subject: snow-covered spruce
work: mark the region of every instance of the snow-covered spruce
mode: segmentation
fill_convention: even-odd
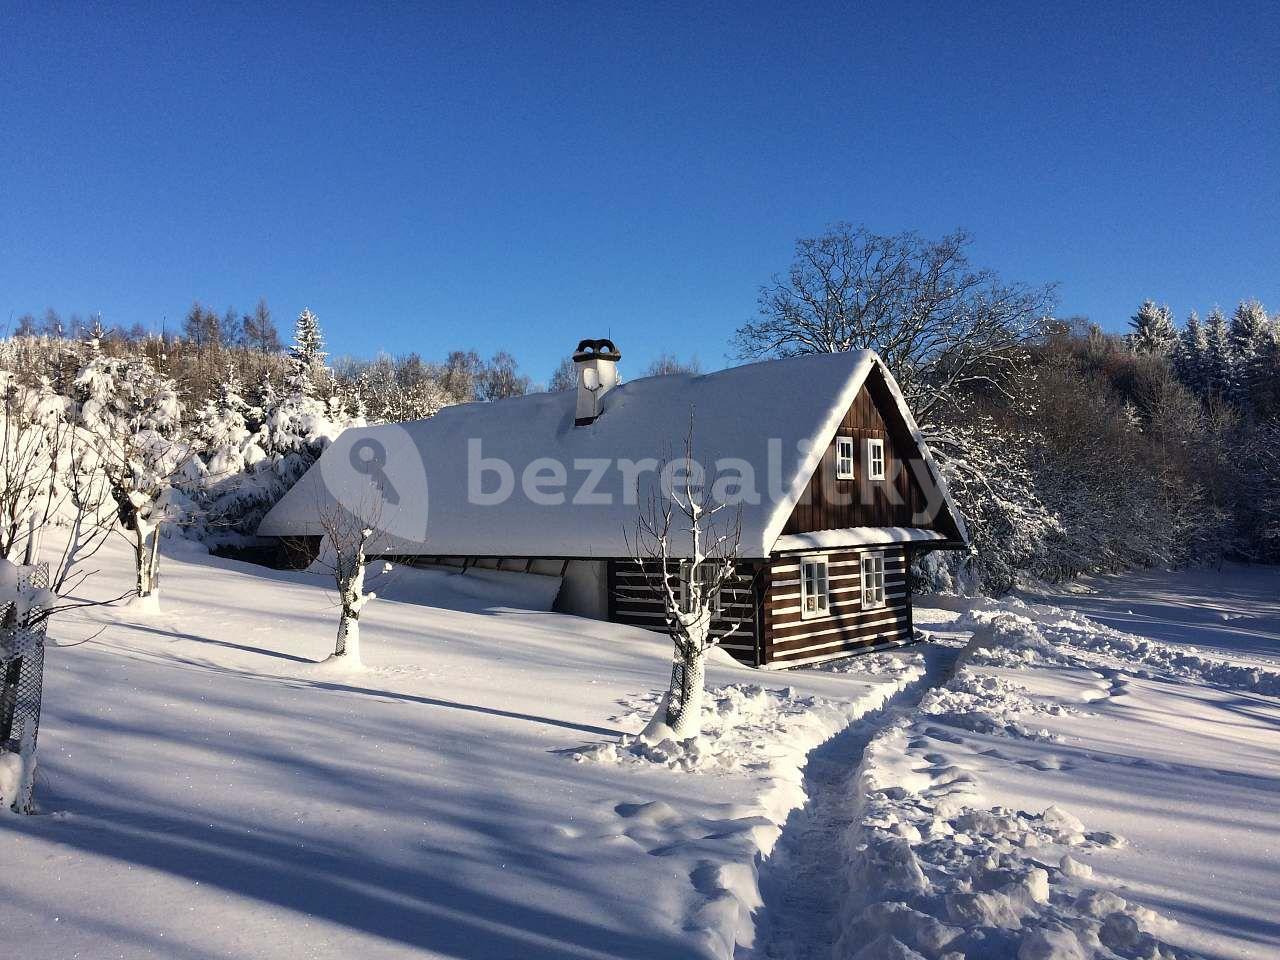
[[[208,528],[204,537],[211,543],[237,543],[253,536],[262,517],[306,472],[330,443],[349,426],[364,426],[364,418],[346,413],[331,370],[325,364],[324,342],[317,316],[305,308],[297,319],[281,392],[267,381],[255,406],[247,404],[238,394],[238,384],[230,381],[222,387],[220,400],[210,411],[216,419],[203,432],[208,476],[204,498]],[[240,419],[250,436],[241,437]]]
[[[1138,353],[1167,354],[1173,350],[1178,341],[1178,335],[1172,312],[1167,305],[1158,305],[1148,298],[1129,322],[1134,332],[1129,335],[1129,342],[1133,350]]]

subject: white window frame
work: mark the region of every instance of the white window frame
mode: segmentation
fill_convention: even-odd
[[[883,439],[868,439],[866,443],[866,468],[868,480],[885,480],[885,455]]]
[[[837,479],[850,480],[855,479],[856,446],[855,439],[851,436],[836,436],[835,466]]]
[[[828,556],[824,554],[804,556],[799,559],[799,572],[801,601],[800,605],[802,619],[814,619],[830,616],[830,582]],[[812,565],[821,569],[820,578],[815,577],[815,581],[820,581],[821,591],[813,594],[811,598],[816,601],[811,610],[810,606],[811,592],[807,568]]]
[[[866,610],[882,609],[886,606],[884,578],[884,551],[874,551],[862,554],[860,560],[862,608]]]
[[[690,574],[692,567],[692,560],[681,560],[679,571],[679,585],[678,600],[680,612],[685,613],[690,613],[690,592],[688,588],[690,581]],[[708,572],[713,578],[716,573],[716,564],[703,561],[698,567],[699,575],[706,581]],[[712,612],[714,617],[721,614],[723,605],[723,587],[714,595]]]

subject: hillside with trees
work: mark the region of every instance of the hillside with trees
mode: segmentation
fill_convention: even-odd
[[[1085,319],[1055,319],[1056,290],[1005,282],[968,262],[969,237],[961,231],[933,242],[912,233],[884,237],[839,223],[822,235],[798,241],[792,266],[760,289],[758,316],[738,329],[735,347],[744,359],[873,348],[888,362],[925,431],[969,525],[974,550],[967,556],[932,554],[918,571],[931,585],[1001,593],[1025,578],[1059,582],[1083,573],[1239,559],[1280,562],[1280,321],[1255,300],[1242,300],[1229,319],[1216,306],[1203,324],[1193,312],[1180,330],[1169,308],[1148,300],[1133,314],[1128,334],[1110,334]]]
[[[821,236],[799,240],[791,268],[760,289],[758,316],[738,329],[734,345],[743,359],[873,348],[887,361],[923,426],[969,525],[973,542],[969,554],[932,554],[917,565],[916,575],[935,588],[1000,593],[1025,580],[1061,581],[1088,572],[1241,560],[1280,562],[1280,321],[1255,300],[1242,300],[1229,316],[1216,307],[1179,325],[1168,307],[1148,299],[1135,310],[1127,334],[1110,334],[1085,319],[1056,319],[1054,288],[1010,283],[969,263],[970,238],[960,231],[933,242],[912,233],[884,237],[840,223]],[[140,584],[156,575],[145,562],[163,529],[180,529],[216,547],[251,544],[258,521],[346,426],[427,418],[452,404],[503,399],[538,389],[510,354],[454,350],[436,362],[415,354],[330,360],[318,316],[303,309],[285,349],[265,301],[246,315],[193,304],[178,331],[106,327],[100,319],[22,316],[0,347],[9,412],[34,405],[101,441],[106,472],[125,527],[135,533]],[[663,354],[643,375],[698,373],[700,364]],[[566,359],[550,376],[550,390],[572,388],[573,366]]]

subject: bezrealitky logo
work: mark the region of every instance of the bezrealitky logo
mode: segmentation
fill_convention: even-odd
[[[423,542],[426,538],[428,519],[428,484],[425,467],[418,449],[409,432],[396,425],[381,425],[360,430],[347,431],[335,441],[332,448],[319,462],[325,492],[340,506],[378,534],[415,543]]]

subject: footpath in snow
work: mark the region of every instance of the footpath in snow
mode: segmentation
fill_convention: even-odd
[[[755,940],[738,948],[739,958],[763,957],[790,960],[833,956],[838,921],[845,911],[851,882],[846,838],[860,808],[858,775],[862,757],[875,736],[897,718],[910,715],[930,687],[940,682],[953,666],[957,650],[934,645],[918,648],[928,665],[921,679],[879,709],[868,713],[810,753],[804,771],[805,804],[792,812],[774,849],[762,870],[761,887],[766,900]],[[850,668],[849,660],[825,668],[838,671]]]
[[[813,821],[799,823],[818,843],[785,832],[779,846],[781,899],[767,892],[759,949],[740,951],[740,957],[792,957],[1065,960],[1178,957],[1275,958],[1280,950],[1280,670],[1257,639],[1280,624],[1280,571],[1249,571],[1255,598],[1242,599],[1238,581],[1178,592],[1178,609],[1162,610],[1158,591],[1145,598],[1144,618],[1176,631],[1180,643],[1123,633],[1062,607],[1013,601],[964,604],[963,615],[942,610],[918,611],[940,642],[966,643],[952,679],[924,694],[917,711],[887,716],[866,741],[849,738],[832,794],[818,786]],[[1190,646],[1197,620],[1208,627],[1205,646]],[[787,923],[797,902],[807,923]],[[809,853],[788,862],[788,852],[808,845]],[[1105,598],[1091,595],[1080,602],[1106,607]],[[819,862],[812,849],[830,851]]]
[[[49,650],[37,785],[38,817],[0,816],[0,943],[19,945],[22,960],[64,960],[71,957],[250,958],[724,958],[750,939],[760,899],[756,874],[791,812],[804,801],[802,770],[808,751],[910,687],[921,676],[921,657],[912,651],[851,662],[846,672],[760,673],[721,659],[711,667],[705,748],[643,758],[616,744],[645,725],[669,674],[669,644],[650,632],[529,609],[550,595],[451,574],[401,570],[362,615],[364,671],[347,674],[316,666],[332,649],[337,612],[322,579],[183,552],[165,558],[160,610],[102,609],[54,622],[53,639],[71,643],[108,629],[83,645]],[[107,596],[128,586],[129,564],[120,543],[111,544],[94,588]]]

